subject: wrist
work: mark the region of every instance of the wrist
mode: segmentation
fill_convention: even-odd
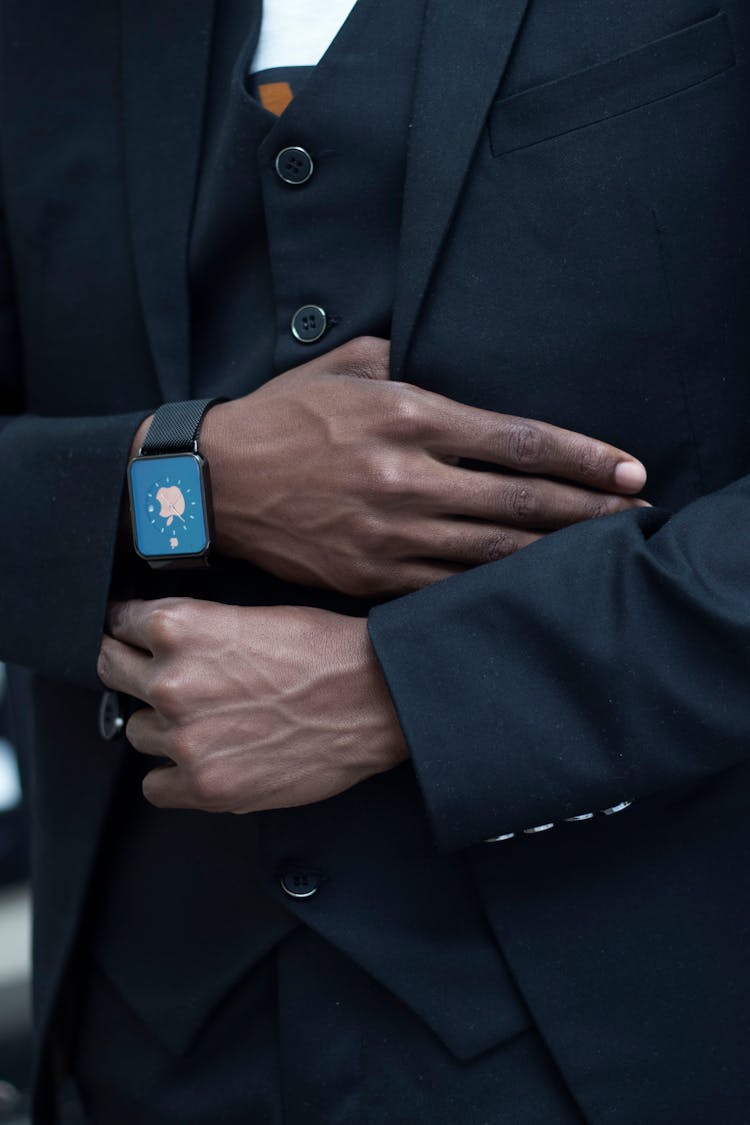
[[[370,716],[369,727],[373,733],[367,752],[372,754],[369,773],[374,774],[392,769],[409,759],[410,753],[390,692],[369,635],[366,619],[347,619],[353,655],[358,667],[362,691],[359,697],[362,705],[368,709]]]
[[[210,473],[215,544],[218,554],[229,555],[234,553],[231,549],[229,532],[230,522],[228,517],[227,504],[229,493],[228,483],[230,475],[227,453],[230,447],[228,433],[233,403],[219,403],[210,409],[205,415],[201,429],[200,442],[201,453],[208,465]]]
[[[214,543],[212,520],[210,481],[205,460],[200,454],[199,438],[202,423],[208,410],[221,400],[214,397],[165,402],[138,427],[131,443],[132,457],[126,472],[131,512],[134,551],[154,569],[195,569],[209,566]]]
[[[254,443],[244,427],[237,426],[237,402],[230,401],[213,406],[206,414],[201,428],[200,449],[209,467],[213,508],[214,538],[217,550],[220,554],[247,558],[247,544],[239,532],[248,519],[252,505],[252,481],[256,476],[253,460]],[[242,467],[240,480],[237,456],[241,451]]]
[[[232,528],[236,513],[232,514],[232,468],[228,454],[233,449],[232,422],[235,404],[230,402],[216,404],[208,409],[201,424],[199,439],[200,452],[209,467],[213,517],[213,537],[218,552],[228,555],[239,553],[233,548]],[[155,415],[149,414],[138,427],[131,444],[129,461],[138,456]],[[123,537],[131,538],[129,506],[126,498],[123,504],[122,529]]]
[[[134,436],[131,446],[129,460],[135,458],[139,453],[152,422],[154,415],[150,414],[140,424]]]

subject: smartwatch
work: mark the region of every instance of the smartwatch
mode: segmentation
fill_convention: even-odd
[[[154,568],[191,568],[208,566],[212,538],[210,487],[208,465],[199,452],[198,436],[204,415],[209,408],[226,399],[212,398],[163,405],[156,411],[139,453],[128,465],[128,482],[133,539],[136,553]]]

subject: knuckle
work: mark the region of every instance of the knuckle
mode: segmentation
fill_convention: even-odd
[[[152,611],[150,618],[149,625],[151,639],[156,647],[167,647],[175,641],[181,624],[181,612],[175,605],[162,605]]]
[[[391,395],[390,414],[392,428],[398,434],[406,436],[413,436],[421,430],[424,423],[425,412],[423,395],[420,389],[405,383],[392,383],[395,392]]]
[[[539,509],[538,496],[533,488],[526,484],[520,483],[511,488],[508,497],[508,511],[513,520],[520,523],[530,523],[538,513]]]
[[[379,457],[370,467],[370,487],[374,495],[378,497],[386,497],[392,500],[404,499],[412,493],[409,459],[397,453],[393,453],[386,457]],[[377,531],[382,532],[382,527],[378,521]]]
[[[165,715],[170,715],[176,711],[183,694],[182,684],[177,676],[173,675],[162,674],[152,681],[150,688],[150,698],[156,710]]]
[[[390,346],[389,341],[371,336],[364,336],[353,339],[340,348],[341,358],[349,373],[362,378],[376,378],[381,379],[389,372]]]
[[[217,810],[225,805],[227,796],[227,791],[221,774],[213,765],[207,764],[191,771],[191,788],[198,803],[204,808]]]
[[[595,480],[601,477],[607,468],[609,460],[605,448],[591,443],[586,443],[577,450],[575,462],[578,471],[581,477],[587,480]]]
[[[518,544],[516,539],[511,532],[503,530],[496,530],[488,539],[485,544],[485,553],[486,561],[491,562],[506,558],[515,552],[518,548]]]
[[[609,515],[621,510],[621,502],[616,498],[602,494],[600,495],[593,495],[590,499],[588,505],[588,518],[595,519]]]
[[[383,531],[382,519],[370,509],[365,509],[358,512],[351,517],[351,523],[352,537],[356,545],[361,549],[363,545],[368,545],[368,550],[372,549],[371,545],[379,541]],[[373,480],[372,485],[373,493],[379,490]]]
[[[530,421],[515,419],[509,423],[508,446],[511,460],[513,464],[521,467],[530,467],[536,464],[539,460],[543,451],[544,439],[541,430]]]

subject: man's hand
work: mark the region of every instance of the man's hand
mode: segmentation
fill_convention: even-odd
[[[601,442],[539,422],[467,407],[442,396],[389,379],[389,343],[363,337],[281,375],[246,397],[209,410],[200,439],[211,469],[218,551],[252,562],[281,578],[303,584],[331,588],[356,596],[389,596],[413,590],[465,569],[507,556],[554,530],[582,520],[617,512],[644,502],[626,498],[643,487],[646,471],[631,456]],[[475,471],[458,465],[460,459],[487,462],[511,472]]]
[[[143,781],[144,796],[156,806],[240,813],[314,803],[335,795],[377,773],[393,768],[409,756],[387,688],[368,638],[365,620],[308,608],[243,608],[177,598],[117,603],[110,608],[108,634],[103,637],[98,669],[105,686],[140,699],[148,706],[134,713],[127,725],[127,738],[138,752],[167,759],[169,764],[153,769]]]

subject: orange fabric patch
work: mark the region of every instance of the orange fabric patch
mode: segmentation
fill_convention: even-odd
[[[258,92],[263,107],[278,116],[282,114],[292,100],[293,96],[289,82],[273,82],[258,85]]]

